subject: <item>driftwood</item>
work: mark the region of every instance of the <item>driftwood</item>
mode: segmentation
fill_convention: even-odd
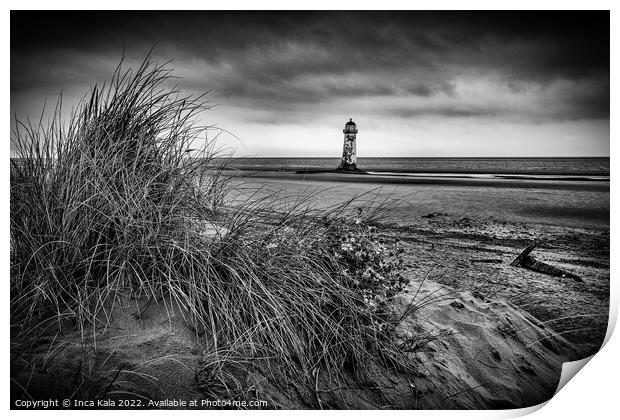
[[[571,278],[576,281],[583,282],[580,276],[539,261],[529,255],[536,247],[537,243],[533,243],[523,250],[520,254],[510,265],[513,266],[520,266],[533,271],[556,277],[567,278]]]
[[[536,243],[533,243],[530,245],[522,251],[519,255],[510,265],[512,266],[516,266],[520,265],[525,257],[526,257],[535,249],[537,245]]]

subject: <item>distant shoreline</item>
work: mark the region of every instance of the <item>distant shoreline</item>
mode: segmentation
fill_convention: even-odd
[[[583,158],[428,158],[413,158],[409,157],[387,158],[357,157],[357,168],[363,171],[378,174],[402,176],[432,176],[430,175],[461,177],[465,175],[473,175],[497,177],[502,176],[559,177],[610,177],[610,158],[597,158],[593,157]],[[228,168],[247,171],[286,172],[322,172],[335,170],[340,165],[340,158],[336,157],[322,158],[275,158],[259,157],[249,158],[227,158],[222,160]],[[221,159],[215,159],[211,164],[217,164]]]
[[[567,181],[586,181],[609,182],[610,172],[610,158],[606,157],[562,158],[558,157],[548,158],[431,158],[412,158],[408,157],[382,158],[365,157],[358,159],[357,165],[360,170],[375,175],[415,177],[442,177],[465,178],[486,177],[490,178],[546,180]],[[227,158],[221,157],[210,157],[206,166],[234,171],[293,173],[297,172],[310,173],[333,172],[340,164],[340,158],[334,157],[321,158],[305,157],[294,158],[242,157]],[[20,159],[11,157],[11,162],[19,164]]]
[[[474,159],[479,160],[510,160],[519,159],[558,160],[581,159],[610,159],[610,156],[552,156],[554,157],[536,156],[490,157],[486,156],[470,156],[466,157],[460,156],[439,156],[435,157],[429,156],[366,156],[359,159],[400,159],[404,160],[408,159],[431,160],[470,160]],[[236,159],[340,159],[333,156],[249,156],[233,158]]]
[[[557,181],[566,177],[610,177],[610,171],[573,171],[569,172],[561,171],[542,171],[520,170],[510,170],[499,172],[493,172],[459,169],[450,169],[449,172],[443,169],[408,169],[386,168],[373,168],[367,169],[360,167],[359,169],[364,170],[370,174],[375,174],[380,173],[386,175],[394,174],[398,176],[405,176],[408,174],[417,175],[430,174],[439,176],[448,175],[490,175],[507,178],[511,175],[536,176],[558,176]],[[235,167],[234,162],[227,169],[233,170],[261,172],[271,172],[290,173],[303,172],[308,174],[317,173],[325,173],[333,170],[320,167],[295,167],[261,166],[254,167],[244,166]]]

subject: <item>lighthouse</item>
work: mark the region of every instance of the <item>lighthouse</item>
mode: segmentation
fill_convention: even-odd
[[[344,141],[342,157],[341,163],[339,169],[347,170],[351,170],[355,171],[357,169],[356,164],[356,135],[358,131],[355,124],[350,117],[350,121],[345,124],[345,128],[343,129],[344,137]]]

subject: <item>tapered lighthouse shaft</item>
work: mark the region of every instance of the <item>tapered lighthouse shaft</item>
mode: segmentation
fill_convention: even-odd
[[[356,135],[358,131],[354,122],[350,118],[350,121],[346,123],[345,127],[343,131],[344,135],[344,140],[342,158],[340,166],[343,169],[356,169],[357,160],[356,147]]]

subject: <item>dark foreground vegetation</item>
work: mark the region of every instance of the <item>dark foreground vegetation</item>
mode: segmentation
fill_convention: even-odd
[[[98,335],[105,331],[120,297],[151,302],[173,302],[183,309],[185,319],[203,344],[203,363],[195,368],[196,386],[206,397],[249,398],[248,389],[239,378],[252,369],[266,370],[274,383],[296,382],[315,396],[314,406],[325,408],[338,398],[317,393],[317,382],[329,382],[332,388],[374,388],[381,399],[381,379],[391,371],[407,376],[416,372],[407,354],[416,344],[398,339],[397,326],[409,313],[395,313],[386,303],[405,284],[399,273],[402,262],[394,245],[380,242],[371,227],[385,206],[367,199],[362,209],[350,202],[325,210],[312,209],[312,194],[286,203],[245,194],[243,201],[227,202],[244,186],[226,176],[224,159],[209,165],[219,154],[214,145],[201,143],[203,128],[194,123],[209,106],[202,97],[188,97],[171,87],[171,71],[148,60],[132,71],[119,66],[107,86],[93,88],[66,122],[59,103],[49,124],[19,122],[11,138],[17,158],[11,161],[11,398],[119,397],[135,391],[118,376],[124,367],[104,378],[88,370],[86,361],[77,361],[61,387],[37,387],[37,375],[62,365],[51,349],[66,333],[79,332],[85,348],[95,346]],[[46,344],[50,349],[46,357],[35,357]]]

